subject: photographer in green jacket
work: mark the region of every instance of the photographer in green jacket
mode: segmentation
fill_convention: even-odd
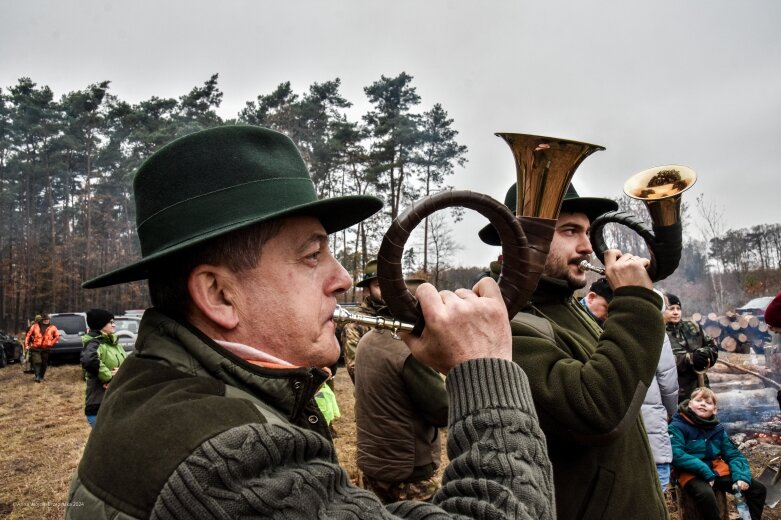
[[[108,311],[100,309],[92,309],[86,313],[89,330],[82,338],[83,347],[80,357],[81,365],[84,371],[86,384],[85,399],[85,413],[87,420],[91,427],[95,425],[97,414],[109,384],[125,359],[127,355],[123,347],[119,345],[115,330],[114,316]]]
[[[570,184],[562,205],[542,276],[528,306],[512,320],[513,358],[528,375],[533,398],[548,445],[548,452],[553,464],[558,516],[564,519],[660,520],[668,516],[653,457],[640,414],[641,407],[658,365],[664,336],[664,324],[660,311],[661,299],[652,289],[652,283],[646,271],[647,259],[613,250],[605,252],[606,277],[614,293],[603,328],[597,324],[574,297],[574,292],[586,286],[586,276],[577,265],[583,260],[590,260],[593,253],[589,238],[590,224],[597,216],[617,208],[617,204],[610,199],[580,197]],[[495,229],[490,225],[479,232],[483,241],[496,246],[500,241]],[[515,208],[516,188],[512,185],[504,202],[509,208]]]

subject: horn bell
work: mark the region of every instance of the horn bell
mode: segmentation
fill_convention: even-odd
[[[688,167],[679,165],[663,165],[642,171],[630,177],[624,184],[624,193],[631,198],[642,201],[646,207],[655,226],[669,226],[679,223],[681,218],[681,195],[695,184],[697,177],[695,171]]]

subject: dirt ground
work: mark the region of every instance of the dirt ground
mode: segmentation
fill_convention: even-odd
[[[58,519],[63,517],[70,477],[78,463],[90,430],[83,414],[83,384],[79,365],[50,366],[45,383],[35,384],[31,374],[23,374],[20,365],[12,365],[0,370],[0,429],[4,446],[0,453],[0,518],[19,519]],[[335,388],[342,415],[333,423],[337,434],[335,443],[342,465],[354,480],[357,476],[352,384],[345,370],[339,370],[336,377]],[[750,461],[755,477],[775,457],[781,456],[781,446],[753,439],[743,440],[740,446]],[[781,505],[773,509],[765,508],[764,519],[781,520]],[[678,520],[677,514],[673,513],[670,518]],[[734,511],[730,517],[738,518]]]

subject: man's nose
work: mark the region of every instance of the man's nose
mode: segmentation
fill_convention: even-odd
[[[580,254],[589,255],[593,253],[593,249],[588,235],[584,233],[581,238],[578,242],[577,247],[577,252]]]
[[[333,276],[332,291],[336,294],[340,294],[347,291],[348,289],[352,287],[352,279],[346,269],[332,256],[335,272],[334,270]]]

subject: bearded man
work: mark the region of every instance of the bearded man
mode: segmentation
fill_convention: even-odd
[[[662,519],[668,516],[653,457],[640,416],[641,407],[656,370],[664,337],[664,324],[660,313],[661,299],[652,289],[652,283],[646,271],[648,260],[616,250],[605,251],[606,277],[614,293],[603,328],[596,323],[574,297],[574,292],[586,286],[586,278],[577,265],[583,260],[590,260],[593,253],[589,238],[590,224],[597,216],[617,208],[617,204],[610,199],[580,197],[570,184],[562,204],[543,274],[528,306],[512,320],[513,358],[527,373],[554,470],[558,516],[567,519]],[[489,225],[479,232],[483,242],[499,245],[496,229]],[[504,202],[510,208],[515,208],[516,188],[512,185]]]

